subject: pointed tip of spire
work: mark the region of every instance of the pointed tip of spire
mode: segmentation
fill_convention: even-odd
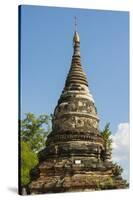
[[[78,32],[76,30],[74,34],[73,40],[74,44],[76,42],[80,42],[80,38]]]
[[[75,21],[75,30],[73,40],[74,44],[76,42],[80,42],[80,38],[78,33],[77,30],[77,17],[76,16],[74,17]]]

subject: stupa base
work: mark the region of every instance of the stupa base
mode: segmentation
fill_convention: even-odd
[[[37,181],[33,181],[30,185],[30,190],[31,194],[35,194],[52,193],[69,192],[88,191],[100,190],[113,189],[123,189],[128,188],[126,181],[125,181],[120,177],[117,179],[116,177],[112,177],[107,175],[93,175],[93,173],[89,175],[81,174],[77,174],[72,176],[58,177],[60,176],[48,177],[40,177]]]
[[[108,164],[109,167],[105,169],[105,166],[107,166],[107,163],[101,162],[98,167],[99,162],[95,163],[95,167],[93,162],[87,169],[87,167],[83,167],[83,165],[81,164],[74,164],[70,165],[70,163],[65,163],[65,165],[61,165],[61,163],[54,163],[54,161],[51,165],[49,162],[44,162],[36,169],[36,173],[34,172],[33,175],[36,174],[36,178],[33,176],[34,181],[33,179],[32,181],[29,185],[29,189],[31,194],[56,193],[65,192],[90,191],[98,190],[115,189],[123,189],[128,188],[128,185],[126,181],[122,179],[123,178],[119,175],[115,176],[112,172],[111,166],[114,166],[109,163]],[[37,171],[38,168],[39,171]]]

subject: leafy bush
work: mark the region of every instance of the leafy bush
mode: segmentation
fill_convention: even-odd
[[[30,147],[30,144],[28,142],[22,141],[21,144],[21,185],[24,186],[28,184],[30,180],[29,174],[31,169],[36,165],[38,164],[38,161],[37,154],[32,151]]]

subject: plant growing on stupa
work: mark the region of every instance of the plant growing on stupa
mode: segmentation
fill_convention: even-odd
[[[105,142],[105,146],[107,150],[111,153],[112,151],[112,143],[113,141],[111,137],[110,124],[111,123],[107,123],[104,128],[102,132],[101,130],[101,134]]]
[[[121,175],[123,171],[123,168],[116,163],[114,163],[113,166],[113,170],[112,170],[114,175],[117,176]]]

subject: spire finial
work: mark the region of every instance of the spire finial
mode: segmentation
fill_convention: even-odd
[[[75,29],[73,41],[75,43],[76,42],[80,42],[80,40],[77,30],[77,17],[75,15],[74,20]]]
[[[75,25],[74,23],[75,27],[75,33],[77,30],[77,17],[76,16],[74,17]]]

